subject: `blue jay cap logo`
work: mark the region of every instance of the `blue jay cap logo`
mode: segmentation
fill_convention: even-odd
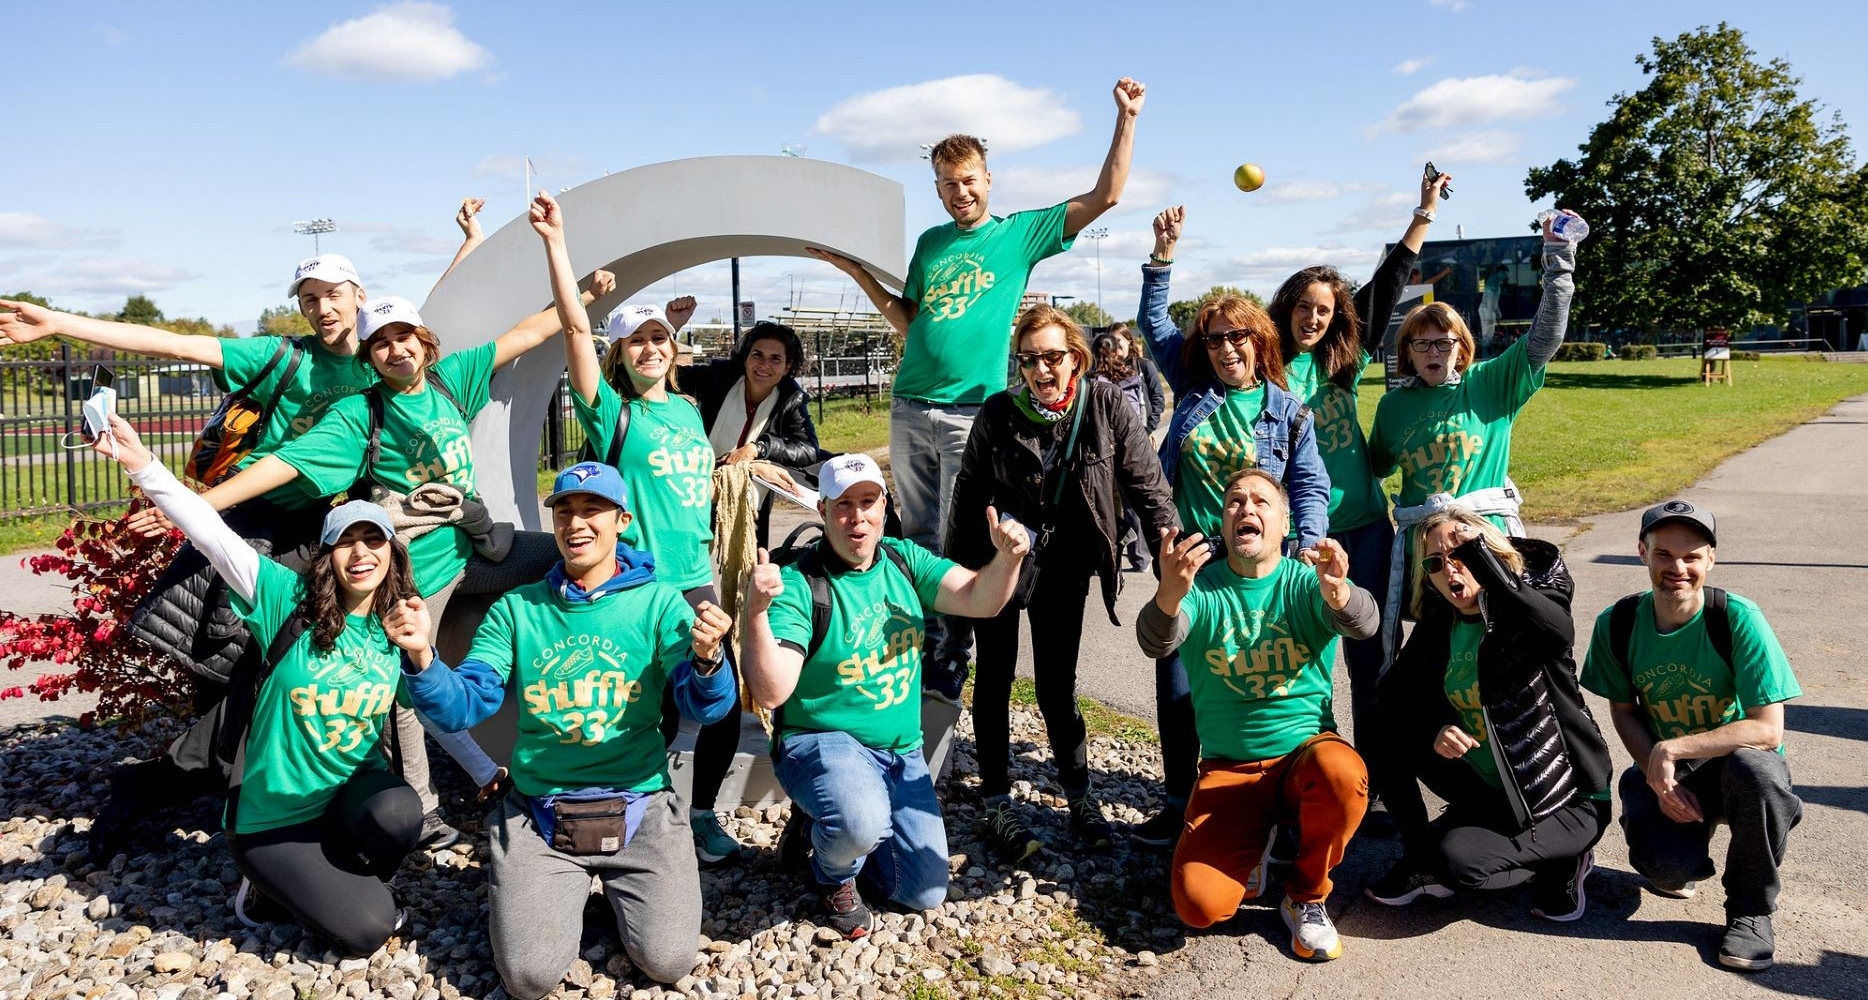
[[[554,492],[544,501],[547,507],[555,506],[562,498],[574,494],[586,494],[601,497],[627,510],[628,504],[628,491],[622,476],[615,468],[599,462],[582,462],[561,471],[554,481]]]

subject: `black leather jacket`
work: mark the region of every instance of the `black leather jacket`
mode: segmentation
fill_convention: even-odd
[[[1095,537],[1070,537],[1068,526],[1051,539],[1050,547],[1067,546],[1092,554],[1110,621],[1120,625],[1113,608],[1121,583],[1118,559],[1119,513],[1125,503],[1138,511],[1147,538],[1156,540],[1162,527],[1180,528],[1170,491],[1142,422],[1126,397],[1115,385],[1084,377],[1077,386],[1085,409],[1067,485],[1052,524],[1085,526]],[[983,514],[989,504],[1033,527],[1043,523],[1043,500],[1046,496],[1043,453],[1067,441],[1071,418],[1041,427],[1020,411],[1012,395],[1017,389],[994,394],[983,403],[973,424],[953,491],[947,536],[952,559],[976,569],[991,560],[994,550]]]
[[[1525,560],[1525,575],[1515,576],[1475,538],[1454,551],[1483,589],[1480,606],[1486,629],[1478,651],[1480,701],[1486,714],[1490,747],[1498,760],[1504,791],[1520,828],[1533,828],[1537,820],[1607,787],[1612,765],[1606,743],[1582,696],[1572,652],[1574,629],[1570,606],[1574,586],[1556,546],[1540,540],[1513,538],[1512,543]],[[1414,822],[1425,824],[1425,811],[1410,762],[1422,758],[1442,728],[1459,722],[1443,688],[1455,610],[1433,589],[1423,596],[1422,616],[1380,687],[1378,712],[1384,723],[1386,764],[1377,766],[1379,792],[1405,830]]]
[[[760,457],[789,468],[812,473],[822,460],[815,429],[809,413],[809,392],[794,378],[786,375],[774,389],[778,396],[771,415],[762,433],[753,441]],[[694,399],[705,426],[711,430],[725,399],[733,384],[743,378],[743,367],[727,357],[682,369],[677,376],[680,389]]]

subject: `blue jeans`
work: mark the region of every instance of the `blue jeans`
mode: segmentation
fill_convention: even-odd
[[[1376,707],[1376,693],[1383,657],[1383,643],[1379,630],[1375,636],[1360,640],[1343,638],[1342,649],[1350,680],[1351,716],[1356,745],[1359,750],[1367,750],[1376,725],[1373,714]],[[1378,595],[1382,594],[1389,578],[1394,528],[1387,518],[1383,518],[1364,526],[1329,535],[1342,545],[1348,557],[1350,581]]]
[[[904,536],[930,550],[945,554],[944,539],[951,512],[952,487],[958,476],[965,446],[980,407],[976,405],[942,405],[904,398],[893,398],[890,413],[890,465]],[[963,664],[969,659],[972,640],[970,625],[963,619],[954,619],[930,613],[927,617],[924,650],[928,656]],[[973,512],[968,516],[983,516],[983,512]]]
[[[927,767],[919,750],[901,754],[868,748],[845,732],[810,732],[784,738],[775,772],[793,804],[812,817],[813,874],[820,883],[833,887],[862,873],[890,900],[911,910],[929,910],[945,902],[949,880],[949,853],[944,821]]]

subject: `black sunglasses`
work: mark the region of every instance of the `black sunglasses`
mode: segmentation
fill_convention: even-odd
[[[1241,346],[1249,340],[1251,335],[1250,331],[1243,329],[1203,333],[1200,338],[1205,347],[1209,349],[1217,349],[1223,343],[1229,343],[1236,347]]]
[[[1444,570],[1448,561],[1448,556],[1435,554],[1426,556],[1419,561],[1422,568],[1429,575],[1440,573]]]
[[[1038,352],[1019,352],[1015,354],[1016,361],[1021,369],[1033,369],[1041,361],[1049,368],[1058,368],[1069,352],[1061,350]]]

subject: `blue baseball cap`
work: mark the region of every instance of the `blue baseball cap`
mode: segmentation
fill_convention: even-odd
[[[614,467],[598,462],[582,462],[562,470],[554,480],[553,491],[543,503],[548,507],[553,507],[564,497],[575,494],[590,494],[610,501],[620,508],[628,510],[628,491],[620,472]]]
[[[323,545],[334,545],[351,526],[360,523],[369,523],[378,527],[386,538],[394,539],[396,535],[393,523],[386,509],[375,503],[363,500],[352,500],[331,510],[324,519],[320,540]]]

